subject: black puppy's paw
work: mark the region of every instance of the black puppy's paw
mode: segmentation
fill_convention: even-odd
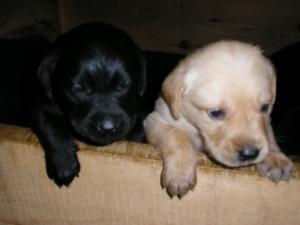
[[[80,169],[80,164],[78,160],[77,155],[75,152],[70,152],[72,153],[67,153],[53,154],[50,156],[46,156],[46,166],[48,177],[51,179],[60,187],[64,185],[68,187],[75,177],[76,175],[78,178]]]

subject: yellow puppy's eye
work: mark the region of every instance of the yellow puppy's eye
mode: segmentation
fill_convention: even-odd
[[[262,110],[260,111],[264,113],[268,112],[269,108],[269,104],[264,104],[262,105],[260,110]]]
[[[217,120],[221,120],[224,119],[225,115],[225,111],[220,109],[209,109],[208,111],[208,115],[213,119]]]

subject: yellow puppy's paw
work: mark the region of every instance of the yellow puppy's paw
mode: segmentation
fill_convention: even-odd
[[[165,166],[163,169],[161,176],[161,184],[163,188],[166,188],[167,193],[172,197],[176,195],[180,198],[184,196],[189,190],[193,189],[196,183],[196,166],[194,165],[188,165],[182,168],[178,168],[173,166]]]
[[[293,173],[295,172],[295,169],[291,160],[286,157],[283,153],[279,152],[273,152],[266,156],[266,157],[261,163],[257,164],[257,170],[260,175],[268,178],[274,182],[284,181],[288,181]]]

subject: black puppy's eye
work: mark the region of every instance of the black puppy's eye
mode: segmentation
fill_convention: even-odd
[[[93,89],[92,88],[87,86],[83,86],[79,84],[77,84],[73,86],[72,89],[72,93],[76,95],[81,95],[79,96],[86,95],[84,96],[89,95],[93,92]]]
[[[117,87],[117,89],[124,90],[122,89],[127,89],[129,86],[129,82],[123,81],[119,83]]]
[[[81,85],[77,84],[72,87],[72,92],[76,93],[80,93],[84,92],[84,89]]]
[[[268,112],[269,108],[269,104],[264,104],[262,105],[260,110],[262,110],[260,111],[264,113]]]
[[[220,109],[209,109],[208,111],[208,115],[213,119],[217,120],[221,120],[224,119],[225,115],[225,111]]]

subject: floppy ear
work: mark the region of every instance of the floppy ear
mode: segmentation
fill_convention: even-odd
[[[146,65],[145,60],[143,55],[141,55],[140,69],[141,73],[139,77],[138,84],[138,94],[142,97],[145,92],[147,82],[146,73]]]
[[[37,77],[43,87],[45,91],[46,96],[50,99],[52,99],[52,93],[51,80],[50,78],[55,69],[58,57],[59,56],[55,53],[57,52],[52,52],[48,54],[42,59],[42,60],[38,68],[37,75]]]
[[[276,98],[276,92],[277,86],[276,88],[277,84],[277,76],[274,70],[272,71],[274,71],[274,75],[272,81],[272,90],[273,100],[272,104],[273,106]]]
[[[272,105],[272,107],[274,103],[276,98],[277,80],[277,76],[276,71],[273,65],[273,64],[269,58],[265,58],[265,60],[267,68],[267,72],[269,73],[271,81],[270,80],[271,84],[271,90],[273,98]]]
[[[175,120],[179,119],[179,115],[182,103],[182,96],[185,88],[184,85],[184,70],[180,68],[180,65],[178,69],[177,67],[164,81],[162,87],[162,96],[165,101],[169,107],[171,113]]]

